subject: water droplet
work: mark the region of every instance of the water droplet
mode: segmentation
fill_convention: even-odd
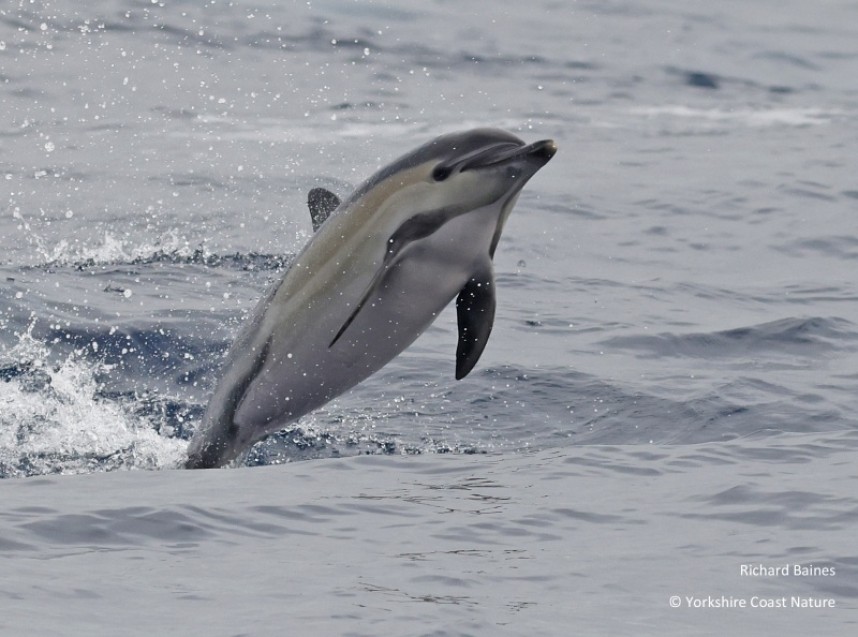
[[[526,261],[522,259],[517,262],[517,267],[520,268],[525,268],[527,264],[526,265]]]

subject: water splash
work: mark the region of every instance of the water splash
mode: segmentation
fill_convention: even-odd
[[[0,477],[86,473],[119,469],[155,469],[176,467],[184,456],[185,442],[159,434],[151,420],[134,415],[134,405],[100,398],[98,376],[109,371],[105,365],[88,362],[73,354],[57,365],[50,364],[50,351],[28,333],[22,335],[17,345],[0,356]]]
[[[150,258],[154,254],[167,254],[186,259],[190,258],[197,252],[205,254],[204,247],[195,248],[175,232],[167,232],[152,243],[131,241],[114,236],[109,232],[105,232],[102,241],[95,245],[70,244],[67,240],[61,240],[55,245],[49,248],[43,246],[40,251],[48,265],[55,266],[104,265],[131,263]]]

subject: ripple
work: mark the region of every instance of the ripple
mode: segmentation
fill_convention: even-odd
[[[638,351],[641,357],[660,357],[664,356],[702,358],[770,355],[775,357],[792,356],[820,357],[829,351],[845,347],[854,348],[858,337],[855,325],[845,319],[816,317],[806,318],[794,317],[752,326],[708,333],[619,336],[603,340],[602,344],[607,346]]]

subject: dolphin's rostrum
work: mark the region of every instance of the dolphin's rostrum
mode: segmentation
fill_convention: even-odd
[[[408,153],[372,176],[344,201],[324,189],[312,189],[308,198],[315,234],[280,281],[263,298],[233,344],[201,425],[189,447],[188,469],[224,466],[260,439],[317,408],[370,376],[411,344],[455,297],[459,330],[455,378],[464,378],[479,360],[491,332],[496,304],[492,260],[505,222],[524,184],[557,152],[553,140],[543,140],[528,145],[510,133],[494,129],[477,129],[442,136]]]

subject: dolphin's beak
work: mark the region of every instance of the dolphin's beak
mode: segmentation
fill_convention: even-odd
[[[465,160],[461,167],[462,172],[469,170],[484,168],[514,161],[520,159],[534,159],[543,165],[549,161],[557,151],[556,143],[550,139],[535,142],[527,145],[507,144],[500,144],[492,146]]]
[[[546,162],[552,158],[557,153],[557,146],[553,139],[547,139],[532,143],[523,149],[527,155],[537,158],[542,159]]]

